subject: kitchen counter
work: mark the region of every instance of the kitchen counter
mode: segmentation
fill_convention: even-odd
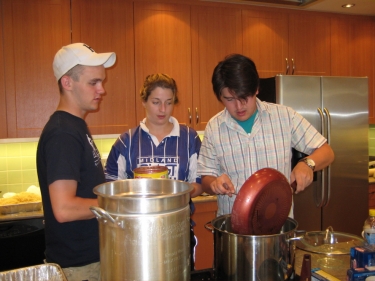
[[[0,214],[0,222],[9,221],[20,220],[38,218],[43,218],[44,215],[42,210],[38,210],[40,211],[23,212],[11,214],[8,214],[4,215]]]
[[[0,214],[0,222],[5,221],[21,220],[25,219],[42,218],[44,215],[42,210],[38,210],[40,211],[25,212],[10,214],[8,214],[4,215]],[[192,199],[194,203],[196,203],[213,202],[217,200],[216,195],[202,195],[196,197]]]
[[[350,267],[350,255],[338,255],[329,257],[325,255],[319,254],[310,253],[306,251],[301,250],[297,248],[295,252],[296,256],[295,261],[295,273],[300,276],[304,254],[311,254],[311,268],[319,268],[329,274],[339,279],[339,280],[346,281],[347,271]]]
[[[372,184],[370,183],[375,183],[375,178],[374,176],[375,168],[369,168],[369,183]]]
[[[301,268],[302,266],[302,262],[304,254],[310,254],[312,263],[311,264],[311,268],[315,268],[319,267],[320,269],[342,281],[347,281],[346,277],[346,273],[350,266],[349,264],[350,260],[349,255],[337,256],[337,260],[335,257],[335,264],[331,263],[331,265],[327,267],[323,267],[319,261],[325,257],[321,255],[313,254],[297,249],[296,249],[295,253],[296,257],[295,264],[295,274],[292,278],[287,280],[294,281],[306,281],[300,279]],[[208,268],[192,272],[192,281],[210,280],[225,281],[223,280],[219,280],[214,277],[215,273],[212,268]]]
[[[199,203],[208,202],[212,202],[217,200],[217,196],[215,195],[202,195],[192,198],[193,203]]]

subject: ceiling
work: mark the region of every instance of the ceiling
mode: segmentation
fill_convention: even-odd
[[[354,15],[366,15],[375,16],[375,0],[311,0],[313,1],[308,0],[306,4],[298,6],[294,4],[285,4],[286,2],[294,3],[299,1],[306,2],[306,0],[241,0],[204,0],[202,1],[224,2],[228,2],[232,3],[253,5],[273,7],[283,7],[293,9],[312,11],[330,12],[337,13],[349,14]],[[355,4],[355,6],[351,8],[341,8],[345,4]],[[280,2],[285,3],[283,4],[279,4]]]
[[[328,12],[341,13],[357,15],[370,15],[375,16],[375,0],[319,0],[306,5],[306,10],[317,11],[324,11]],[[351,8],[341,8],[345,4],[355,4],[355,6]]]

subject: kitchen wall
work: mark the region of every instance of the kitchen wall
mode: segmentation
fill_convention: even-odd
[[[369,128],[369,154],[370,156],[374,156],[375,158],[375,125],[370,125]]]
[[[19,192],[24,191],[31,185],[39,186],[36,169],[36,153],[38,138],[30,138],[28,139],[0,139],[0,195],[9,192]],[[112,145],[116,139],[118,135],[107,135],[105,136],[93,136],[98,149],[102,156],[106,154],[110,151]],[[369,125],[369,155],[374,156],[375,158],[375,125]],[[202,139],[203,132],[199,132]]]
[[[25,191],[31,185],[39,186],[36,169],[36,153],[38,138],[31,138],[29,139],[0,139],[0,197],[7,192],[18,192]],[[102,156],[109,152],[113,143],[116,139],[118,135],[109,135],[105,136],[93,136],[98,149]]]

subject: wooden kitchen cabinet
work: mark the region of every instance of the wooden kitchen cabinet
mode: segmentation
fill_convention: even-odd
[[[193,89],[191,105],[192,109],[192,121],[190,125],[199,130],[204,130],[208,121],[225,107],[216,98],[213,91],[211,80],[214,68],[226,56],[233,53],[242,53],[242,34],[241,9],[237,8],[208,7],[202,6],[193,6],[191,20],[192,48],[192,67],[193,71],[192,75]]]
[[[92,1],[76,0],[2,0],[4,28],[4,58],[6,102],[6,110],[2,111],[1,115],[6,113],[7,127],[7,133],[0,131],[1,137],[38,137],[50,116],[56,109],[59,98],[59,92],[52,68],[52,64],[55,53],[63,46],[72,43],[81,42],[89,44],[98,52],[105,52],[114,51],[117,55],[116,65],[107,72],[107,79],[104,85],[107,93],[103,97],[99,113],[89,114],[86,119],[92,134],[109,134],[120,133],[136,125],[135,108],[134,65],[134,49],[133,44],[129,44],[133,39],[132,3],[118,0],[96,0]]]
[[[195,223],[194,231],[196,238],[197,236],[198,243],[196,247],[195,260],[195,269],[197,270],[209,268],[213,268],[214,256],[214,248],[213,233],[209,230],[205,228],[205,224],[212,221],[216,217],[217,209],[217,203],[216,199],[213,201],[202,201],[198,202],[194,201],[195,209],[192,219]]]
[[[4,49],[3,66],[0,75],[0,94],[5,88],[6,104],[7,137],[11,138],[22,137],[35,137],[40,135],[42,129],[57,106],[59,98],[59,93],[52,67],[52,61],[57,50],[62,46],[70,43],[70,0],[1,0],[3,27],[3,43]],[[2,71],[5,71],[5,86],[1,85]],[[1,111],[1,119],[5,111]]]
[[[250,9],[245,9],[242,11],[243,33],[243,54],[252,59],[256,65],[260,77],[264,78],[286,73],[286,60],[288,57],[288,21],[287,14],[276,10]]]
[[[1,67],[0,70],[0,125],[1,123],[0,130],[0,139],[8,137],[7,136],[7,127],[6,104],[5,80],[4,67]],[[0,44],[0,65],[4,65],[3,46],[3,44]],[[3,36],[3,23],[4,22],[0,21],[0,38],[4,37]],[[0,5],[0,14],[3,14],[3,8],[1,4]]]
[[[289,35],[288,39],[289,43],[289,58],[294,60],[295,66],[294,75],[306,75],[329,76],[331,63],[330,59],[331,55],[330,42],[330,20],[329,15],[309,12],[291,12],[289,15],[289,20],[288,24],[289,28]]]
[[[375,124],[375,101],[374,97],[375,93],[375,17],[366,17],[334,15],[331,20],[331,74],[334,76],[367,76],[369,80],[369,123]]]
[[[198,6],[193,6],[170,4],[135,3],[135,62],[136,84],[141,86],[146,75],[157,72],[163,72],[172,76],[178,84],[180,104],[176,105],[173,114],[178,119],[180,123],[188,125],[198,130],[204,130],[209,119],[225,107],[217,100],[213,93],[211,79],[214,68],[220,60],[230,53],[241,53],[242,49],[241,20],[240,21],[241,9]],[[144,111],[141,102],[138,97],[137,102],[137,116],[139,120],[144,117]]]
[[[325,15],[317,13],[286,11],[282,11],[274,9],[268,9],[252,8],[243,10],[243,43],[244,54],[253,59],[256,64],[260,77],[271,77],[277,74],[302,75],[330,75],[330,40],[329,17]]]
[[[146,75],[157,72],[163,72],[172,76],[177,82],[180,102],[175,108],[173,115],[182,123],[189,125],[198,130],[204,130],[208,120],[223,108],[213,94],[211,80],[213,70],[217,63],[230,53],[241,53],[253,59],[261,77],[269,77],[278,74],[285,74],[288,60],[291,75],[294,61],[296,75],[344,75],[369,77],[369,122],[375,124],[375,18],[271,8],[199,1],[175,0],[148,1],[142,0],[0,0],[2,17],[0,34],[3,42],[0,46],[0,61],[4,67],[0,71],[0,123],[0,138],[38,137],[46,122],[57,106],[59,95],[52,68],[53,57],[60,47],[75,42],[89,43],[97,52],[115,51],[117,55],[116,65],[108,70],[105,85],[106,93],[98,113],[89,114],[86,119],[92,134],[118,134],[137,125],[146,115],[138,95]]]
[[[190,24],[190,6],[182,4],[153,3],[145,2],[134,2],[134,35],[135,57],[135,82],[137,93],[139,92],[147,75],[155,73],[164,73],[169,75],[177,82],[179,103],[174,108],[173,116],[181,123],[189,124],[189,115],[188,108],[191,108],[192,84],[191,47]],[[137,120],[142,120],[145,116],[144,109],[138,93],[136,101],[137,109]]]
[[[132,2],[120,0],[72,0],[72,43],[81,42],[88,44],[97,52],[115,52],[117,57],[115,65],[106,71],[106,80],[104,84],[106,92],[101,103],[99,112],[88,114],[86,121],[92,134],[119,134],[135,126],[137,122],[135,105],[136,93],[134,70],[133,15],[133,6]]]

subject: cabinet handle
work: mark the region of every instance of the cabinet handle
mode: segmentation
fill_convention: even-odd
[[[199,122],[199,115],[197,106],[195,110],[196,112],[196,124],[200,123]]]
[[[188,109],[189,123],[190,126],[191,124],[192,116],[191,115],[191,111],[189,107]]]
[[[295,69],[295,65],[293,57],[291,60],[292,60],[292,74],[293,76]]]
[[[285,74],[287,75],[289,71],[289,67],[288,58],[286,58],[286,73]]]

